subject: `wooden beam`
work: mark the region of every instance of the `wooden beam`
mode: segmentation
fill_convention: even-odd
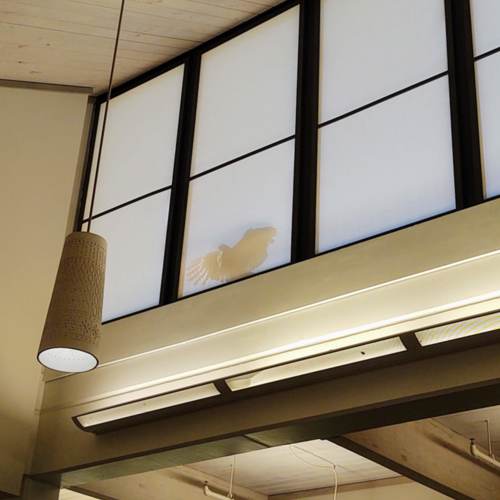
[[[36,82],[15,80],[0,79],[0,87],[19,88],[60,92],[88,94],[89,95],[93,93],[93,87],[88,87],[76,86],[47,83]]]
[[[371,460],[455,499],[491,500],[498,497],[500,490],[500,475],[478,461],[470,455],[470,443],[468,439],[432,419],[417,421],[347,434],[341,437],[331,439],[331,441]]]

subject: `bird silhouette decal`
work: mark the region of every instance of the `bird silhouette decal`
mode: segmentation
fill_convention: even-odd
[[[248,229],[240,240],[234,246],[220,245],[217,250],[210,252],[204,256],[195,260],[189,267],[187,271],[187,276],[190,281],[195,284],[205,284],[210,281],[215,281],[223,283],[247,276],[264,262],[268,255],[268,247],[274,240],[277,230],[273,227],[256,228]]]

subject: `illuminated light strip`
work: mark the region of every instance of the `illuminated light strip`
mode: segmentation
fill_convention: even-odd
[[[335,352],[274,367],[227,379],[226,382],[232,391],[237,391],[277,381],[291,378],[337,367],[360,362],[367,360],[402,352],[406,349],[399,337],[389,339]]]
[[[88,413],[75,417],[81,427],[86,428],[92,427],[156,411],[161,410],[204,399],[220,395],[220,391],[216,388],[214,384],[208,384],[191,388],[127,403],[113,407]]]
[[[495,313],[489,315],[472,318],[466,320],[439,326],[423,330],[415,333],[418,340],[423,347],[427,346],[471,336],[488,332],[500,329],[500,313]]]

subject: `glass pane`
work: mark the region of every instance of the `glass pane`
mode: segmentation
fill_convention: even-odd
[[[108,245],[103,316],[104,321],[157,305],[159,301],[170,196],[170,190],[163,192],[97,218],[92,222],[91,231],[101,235],[107,240]]]
[[[322,122],[350,111],[372,101],[444,71],[447,69],[447,54],[444,0],[323,0],[322,7],[320,118]]]
[[[485,193],[487,197],[495,196],[500,194],[500,142],[498,139],[498,134],[500,130],[500,100],[499,96],[500,78],[500,54],[497,53],[476,62],[476,73],[480,122],[482,145],[482,156],[485,181]]]
[[[444,212],[455,208],[455,200],[449,102],[447,76],[320,129],[319,236],[318,251],[323,251],[346,244]]]
[[[95,214],[171,184],[176,145],[183,76],[182,66],[141,85],[111,100],[108,116],[94,209]],[[105,104],[101,105],[91,180],[88,193],[85,217],[88,216],[96,160]]]
[[[500,2],[497,0],[471,0],[471,7],[473,24],[474,42],[474,52],[476,56],[495,48],[500,47]]]
[[[295,120],[298,43],[298,25],[299,9],[295,7],[203,55],[202,60],[193,157],[192,173],[195,174],[294,134]]]
[[[191,181],[182,270],[180,293],[186,295],[287,263],[290,258],[294,155],[294,140],[283,144]]]

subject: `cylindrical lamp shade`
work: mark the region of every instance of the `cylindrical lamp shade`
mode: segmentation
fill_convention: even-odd
[[[106,241],[100,236],[87,232],[75,232],[66,237],[38,353],[38,359],[42,365],[55,370],[66,372],[84,372],[94,368],[98,365],[97,350],[100,339],[104,286],[106,255]]]

